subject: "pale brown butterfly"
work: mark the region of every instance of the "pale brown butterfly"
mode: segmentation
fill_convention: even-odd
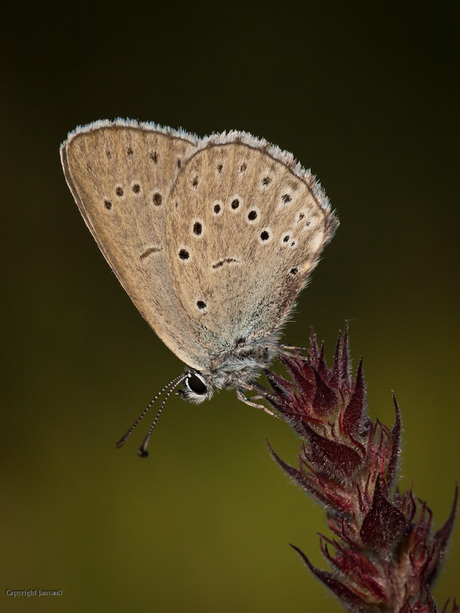
[[[214,389],[235,388],[239,400],[269,410],[246,397],[245,391],[257,391],[256,378],[284,348],[279,341],[282,326],[338,224],[325,193],[312,174],[297,163],[291,154],[245,132],[230,131],[201,138],[183,131],[135,120],[98,121],[72,131],[61,147],[61,158],[66,180],[83,217],[105,258],[139,311],[160,338],[187,366],[186,371],[161,390],[166,396],[139,451],[145,458],[148,441],[166,400],[175,388],[182,383],[181,395],[193,402],[201,402],[212,395]],[[116,446],[122,445],[151,406],[152,402]]]

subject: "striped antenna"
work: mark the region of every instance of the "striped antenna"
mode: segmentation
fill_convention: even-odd
[[[115,447],[118,448],[122,447],[129,437],[157,399],[167,390],[167,393],[155,417],[146,437],[145,438],[138,452],[141,457],[147,457],[148,453],[146,450],[148,443],[154,428],[164,407],[167,400],[173,391],[189,374],[187,373],[177,377],[170,382],[152,399],[144,410],[125,434],[116,444]]]

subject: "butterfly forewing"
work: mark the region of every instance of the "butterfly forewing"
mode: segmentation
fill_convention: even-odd
[[[194,151],[196,144],[192,137],[181,137],[170,131],[114,123],[107,125],[97,123],[72,133],[61,149],[61,157],[67,181],[82,214],[98,245],[123,286],[140,312],[163,341],[177,356],[190,366],[201,369],[205,364],[205,351],[188,332],[171,280],[165,239],[167,219],[173,205],[169,197],[169,190],[185,159]]]

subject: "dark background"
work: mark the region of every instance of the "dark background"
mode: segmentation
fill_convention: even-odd
[[[133,2],[23,2],[3,8],[1,44],[1,109],[3,348],[1,466],[2,584],[3,589],[63,589],[63,597],[13,600],[2,595],[2,610],[116,611],[215,612],[339,611],[340,607],[307,571],[287,543],[298,545],[323,569],[316,532],[327,532],[323,511],[289,482],[266,452],[265,437],[287,461],[293,461],[300,445],[288,427],[238,402],[233,393],[223,393],[197,408],[173,397],[155,433],[149,459],[141,462],[136,454],[144,429],[121,451],[112,446],[155,393],[182,370],[182,366],[142,320],[107,265],[81,219],[62,175],[58,152],[60,142],[79,124],[117,116],[148,120],[202,134],[231,129],[246,130],[291,152],[320,178],[342,223],[299,303],[295,319],[285,333],[292,344],[305,345],[311,324],[326,342],[331,357],[337,332],[349,319],[354,366],[364,354],[370,414],[391,425],[394,417],[390,390],[395,390],[403,413],[404,445],[400,475],[403,489],[414,481],[414,492],[433,508],[437,527],[448,514],[455,478],[459,478],[459,196],[458,3],[308,2]],[[435,593],[439,603],[458,592],[460,536],[458,529]]]

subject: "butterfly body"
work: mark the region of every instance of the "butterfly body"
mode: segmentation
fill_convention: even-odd
[[[187,380],[181,395],[192,402],[200,402],[211,397],[214,389],[245,389],[260,373],[261,369],[268,367],[272,360],[280,352],[280,346],[278,340],[279,334],[275,334],[271,339],[266,339],[262,342],[247,343],[244,337],[239,337],[235,342],[235,346],[227,352],[211,358],[209,368],[198,371],[189,368],[188,372],[199,376],[206,389],[206,392],[198,385],[198,394]]]

